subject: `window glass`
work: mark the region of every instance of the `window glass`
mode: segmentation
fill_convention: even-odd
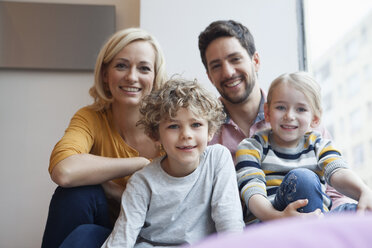
[[[333,139],[336,147],[340,149],[346,160],[350,165],[363,179],[372,188],[372,151],[372,134],[371,130],[372,124],[372,61],[371,57],[372,51],[372,0],[356,0],[352,1],[346,0],[305,0],[305,31],[307,42],[308,68],[322,88],[323,107],[324,111],[322,120],[326,128],[331,128]]]

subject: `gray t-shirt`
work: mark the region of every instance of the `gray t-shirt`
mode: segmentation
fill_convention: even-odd
[[[184,244],[192,244],[215,232],[241,232],[244,226],[235,170],[229,149],[217,144],[212,146],[208,146],[202,155],[199,165],[195,171],[184,177],[172,177],[163,170],[160,164],[163,157],[157,159],[143,169],[137,172],[131,177],[123,194],[121,211],[112,233],[102,247],[154,247],[158,246],[165,247],[178,246]]]

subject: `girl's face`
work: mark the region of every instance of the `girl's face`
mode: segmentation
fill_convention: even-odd
[[[104,83],[108,84],[109,89],[113,97],[114,104],[138,105],[143,97],[149,94],[153,87],[155,76],[155,52],[153,47],[148,41],[136,41],[129,44],[120,51],[113,59],[103,73],[103,77]]]
[[[199,164],[200,158],[212,136],[208,131],[208,124],[207,120],[196,116],[189,110],[185,108],[179,109],[175,118],[161,121],[159,127],[159,142],[162,144],[167,156],[162,162],[162,167],[169,175],[178,177],[186,176],[195,170]]]
[[[319,121],[319,117],[315,116],[307,99],[302,92],[285,83],[278,84],[272,93],[272,101],[270,105],[265,104],[265,115],[266,121],[270,122],[274,141],[276,144],[282,147],[292,148],[297,146],[300,140],[306,132],[310,131],[311,127],[316,127]]]

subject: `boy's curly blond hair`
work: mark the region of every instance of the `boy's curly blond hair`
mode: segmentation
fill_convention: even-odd
[[[208,130],[209,134],[215,133],[226,118],[221,102],[211,93],[198,84],[197,81],[190,81],[180,78],[168,80],[160,89],[152,91],[149,95],[144,98],[140,107],[140,112],[143,116],[137,124],[143,126],[147,135],[155,141],[159,141],[159,125],[161,121],[176,117],[177,111],[181,108],[186,108],[191,111],[197,117],[205,119],[208,123]]]

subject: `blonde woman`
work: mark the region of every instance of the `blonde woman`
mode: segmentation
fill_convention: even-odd
[[[141,100],[155,88],[160,86],[166,81],[165,63],[161,49],[155,38],[143,30],[136,28],[131,28],[119,31],[112,36],[101,49],[96,62],[94,85],[90,90],[90,94],[94,99],[94,103],[77,111],[61,139],[55,146],[50,159],[49,171],[52,179],[58,186],[51,200],[48,217],[43,239],[42,247],[58,247],[75,228],[80,227],[79,240],[84,240],[83,235],[92,236],[90,240],[98,246],[102,244],[106,236],[100,242],[99,235],[92,229],[83,229],[90,224],[111,229],[119,211],[119,204],[121,195],[131,174],[147,165],[152,159],[162,154],[156,143],[145,135],[143,129],[136,124],[140,117],[139,108]]]

